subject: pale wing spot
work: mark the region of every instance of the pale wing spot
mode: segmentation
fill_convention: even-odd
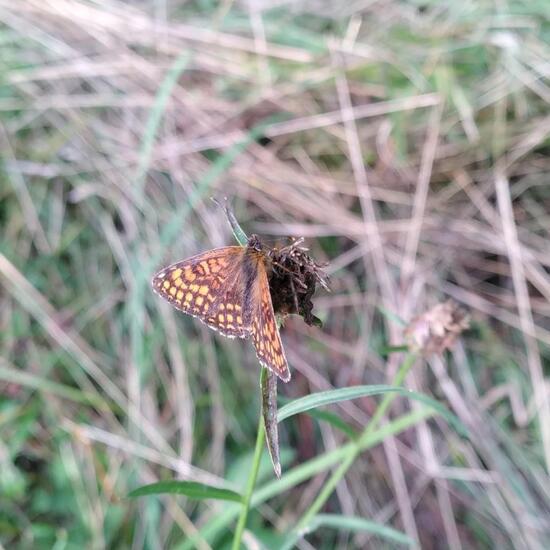
[[[235,305],[235,311],[240,312],[242,311],[242,307],[240,305],[236,304]]]
[[[220,311],[224,311],[225,310],[225,306],[222,302],[219,307]]]
[[[203,269],[205,273],[205,274],[209,274],[210,272],[209,266],[207,261],[204,261],[200,262],[200,264]]]
[[[250,336],[250,326],[244,326],[245,315],[241,314],[238,321],[236,312],[244,309],[242,302],[245,293],[251,289],[245,287],[241,271],[246,248],[240,247],[229,247],[190,258],[167,268],[155,275],[153,282],[153,289],[183,312],[192,314],[214,329],[231,338],[238,337],[245,338]],[[236,308],[236,302],[242,305]],[[218,308],[223,302],[224,308]]]
[[[242,317],[239,315],[237,315],[236,320],[239,325],[242,325]]]

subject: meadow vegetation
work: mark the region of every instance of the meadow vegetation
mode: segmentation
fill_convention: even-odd
[[[300,236],[331,278],[331,292],[317,291],[313,313],[323,321],[322,329],[290,316],[281,332],[293,379],[279,386],[281,480],[275,478],[267,450],[263,448],[242,539],[247,548],[352,549],[420,546],[424,548],[544,548],[550,538],[550,157],[549,15],[547,0],[496,2],[387,1],[383,2],[152,0],[129,2],[113,0],[0,0],[0,546],[4,548],[231,548],[238,517],[251,468],[260,408],[260,369],[250,343],[222,338],[194,319],[176,312],[151,292],[150,276],[164,265],[214,247],[235,244],[224,215],[209,197],[229,197],[241,226],[273,245]],[[424,357],[404,353],[405,328],[412,319],[450,298],[470,314],[470,327],[449,350]],[[138,487],[177,480],[192,482],[185,494],[127,496]],[[292,412],[293,403],[310,395],[314,402],[308,412]]]

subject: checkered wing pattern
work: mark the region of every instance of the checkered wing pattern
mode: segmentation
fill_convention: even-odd
[[[247,338],[251,332],[251,315],[245,315],[244,307],[245,301],[245,284],[242,267],[246,249],[239,246],[231,246],[212,250],[174,264],[160,271],[153,277],[152,284],[154,291],[178,309],[199,319],[211,328],[228,337]]]
[[[285,382],[289,381],[291,376],[286,357],[284,351],[273,308],[266,269],[263,262],[259,262],[258,267],[258,275],[255,282],[256,286],[253,293],[255,300],[255,309],[253,313],[251,333],[256,353],[260,363],[265,367],[270,369]]]

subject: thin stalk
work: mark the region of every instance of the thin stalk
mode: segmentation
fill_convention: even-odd
[[[395,398],[399,394],[391,393],[386,393],[376,410],[369,423],[365,428],[359,437],[349,449],[347,454],[328,480],[310,507],[295,527],[295,531],[299,532],[307,528],[312,519],[319,512],[335,489],[337,485],[346,473],[362,450]],[[392,385],[397,386],[401,386],[410,369],[413,365],[416,359],[416,355],[412,354],[408,354],[405,358],[394,378]]]
[[[240,550],[242,538],[250,508],[250,504],[257,478],[264,444],[265,435],[263,417],[260,413],[257,431],[257,435],[251,470],[247,483],[246,492],[244,496],[238,521],[235,532],[232,546],[232,550]],[[262,366],[260,378],[260,387],[262,387],[263,381],[267,374],[266,369]]]

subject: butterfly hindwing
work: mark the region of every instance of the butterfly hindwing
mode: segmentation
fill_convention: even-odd
[[[243,310],[245,299],[245,285],[242,266],[246,249],[239,246],[231,246],[212,250],[173,264],[157,273],[153,278],[152,286],[157,293],[179,310],[198,318],[210,327],[229,337],[247,338],[251,330],[249,316],[245,316]]]
[[[256,282],[256,287],[253,293],[255,300],[255,308],[253,312],[251,332],[254,345],[259,362],[264,366],[270,369],[285,382],[289,381],[291,376],[281,339],[274,312],[272,303],[267,274],[264,264],[261,261],[258,267],[258,274]]]

